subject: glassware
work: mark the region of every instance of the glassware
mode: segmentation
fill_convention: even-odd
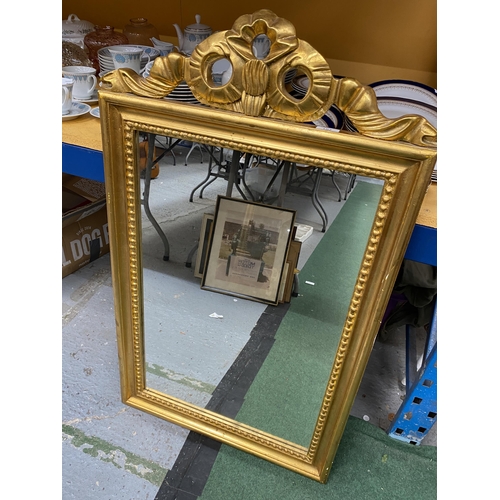
[[[127,36],[124,34],[119,32],[115,32],[115,28],[111,26],[96,26],[95,31],[87,34],[84,39],[84,43],[88,50],[90,59],[94,68],[99,72],[102,70],[99,65],[98,50],[104,47],[115,45],[121,45],[130,43]]]
[[[150,38],[159,38],[158,29],[145,18],[130,18],[130,23],[125,26],[123,33],[127,36],[129,43],[139,45],[154,46]]]

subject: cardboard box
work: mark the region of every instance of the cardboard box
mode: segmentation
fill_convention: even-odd
[[[99,182],[74,176],[67,174],[63,174],[62,191],[62,274],[63,278],[105,254],[109,252],[109,239],[105,192],[104,184]]]

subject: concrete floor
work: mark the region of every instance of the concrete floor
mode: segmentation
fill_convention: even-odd
[[[63,499],[154,499],[167,472],[173,465],[188,435],[187,430],[127,406],[121,402],[109,253],[62,280],[63,386]],[[170,258],[168,262],[163,261],[163,245],[150,221],[143,216],[143,230],[145,273],[151,278],[144,301],[162,294],[166,303],[174,297],[176,307],[169,310],[169,323],[183,325],[179,343],[186,349],[192,348],[191,331],[204,331],[204,348],[210,352],[210,364],[203,366],[205,387],[216,385],[246,342],[251,330],[267,305],[200,290],[200,280],[194,276],[193,269],[185,266],[186,259],[198,239],[203,213],[212,212],[218,194],[225,194],[226,182],[219,179],[206,189],[202,200],[196,194],[192,203],[188,200],[192,189],[205,177],[209,157],[205,152],[203,164],[198,149],[194,150],[185,166],[186,147],[175,149],[176,165],[170,155],[161,162],[159,177],[151,182],[151,209],[159,223],[168,227]],[[377,340],[351,413],[386,430],[404,398],[405,339],[404,330],[381,342]],[[165,383],[165,378],[155,377],[153,371],[148,372],[148,382],[195,403],[203,406],[209,398],[209,390],[194,390],[188,381],[200,379],[199,369],[186,374],[183,356],[178,356],[171,364],[174,375],[182,372],[182,383]],[[314,227],[313,235],[303,244],[298,267],[303,265],[322,237],[320,218],[307,196],[288,194],[284,205],[297,210],[297,221]],[[342,207],[330,178],[323,176],[320,196],[331,222]],[[154,351],[155,338],[146,338],[147,362],[153,366],[160,353]],[[158,332],[162,328],[151,307],[147,320],[152,327],[146,330]],[[169,289],[154,287],[155,277],[169,274]],[[423,444],[437,445],[437,425],[426,436]],[[206,318],[213,312],[225,316],[224,322],[213,318],[208,324]],[[203,327],[193,312],[194,304],[203,319]],[[419,346],[423,348],[424,330],[418,332]],[[338,175],[339,186],[344,187],[348,178]],[[240,333],[228,337],[227,331]]]

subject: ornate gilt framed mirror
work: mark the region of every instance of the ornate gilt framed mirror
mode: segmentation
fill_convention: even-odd
[[[321,482],[326,481],[407,245],[436,160],[437,131],[418,115],[389,120],[380,113],[372,90],[351,78],[335,79],[325,60],[309,44],[297,38],[293,26],[270,11],[262,10],[237,19],[231,30],[216,33],[200,44],[189,58],[177,52],[157,59],[146,79],[129,70],[117,70],[105,76],[99,99],[103,139],[111,257],[121,381],[122,400],[129,405],[267,460]],[[151,386],[146,370],[147,359],[144,298],[145,290],[141,228],[141,194],[138,137],[141,132],[182,139],[215,147],[353,174],[378,181],[380,190],[352,281],[345,291],[350,298],[345,308],[337,312],[343,319],[335,334],[333,325],[331,340],[315,347],[328,355],[328,366],[322,379],[313,383],[322,389],[317,399],[293,403],[312,407],[315,417],[303,440],[294,441],[288,432],[255,425],[208,409],[204,406]],[[355,125],[360,133],[334,132],[307,124],[322,115],[335,103]],[[312,83],[303,100],[288,94],[283,76],[291,69],[301,70]],[[164,99],[181,81],[186,82],[202,106]],[[231,62],[232,74],[228,82],[221,84],[212,80],[210,68],[221,57]],[[271,46],[264,56],[257,58],[252,48],[255,37],[267,36]],[[324,296],[323,308],[336,308],[330,297]],[[289,382],[279,376],[273,383],[281,387]],[[303,335],[310,335],[305,317]],[[162,313],[168,322],[168,305]]]

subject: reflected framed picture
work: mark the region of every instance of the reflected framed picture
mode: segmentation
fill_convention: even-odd
[[[292,210],[218,195],[207,262],[200,286],[204,289],[274,305],[278,303],[280,285],[292,236],[296,213]]]
[[[206,262],[206,258],[210,243],[214,218],[214,215],[206,213],[203,216],[202,222],[200,230],[200,236],[198,246],[195,268],[194,272],[194,276],[201,278],[203,275]]]

